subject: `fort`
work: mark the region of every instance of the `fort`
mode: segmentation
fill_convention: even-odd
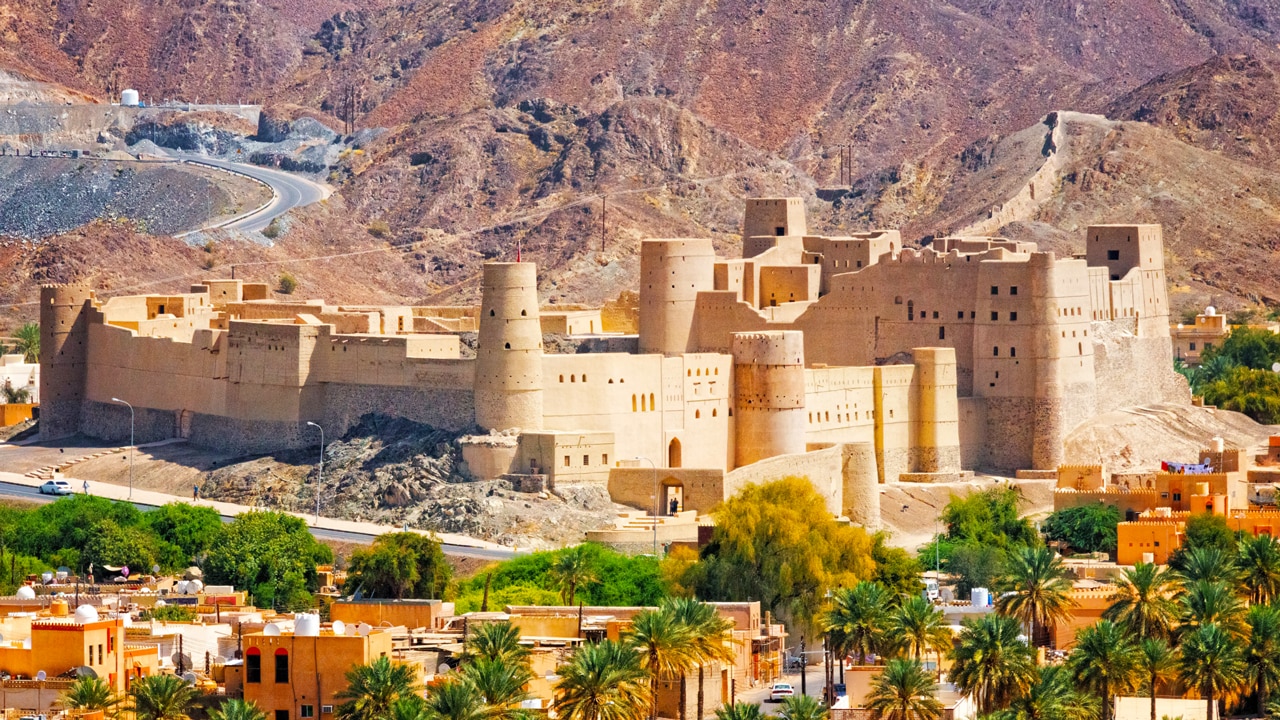
[[[42,288],[41,433],[47,440],[80,433],[111,440],[127,438],[133,406],[138,441],[177,437],[222,450],[257,454],[316,442],[310,422],[338,437],[367,413],[389,414],[459,433],[467,466],[475,477],[535,478],[553,488],[556,481],[606,483],[616,501],[665,513],[709,509],[744,484],[789,474],[809,476],[834,512],[866,525],[879,524],[878,483],[957,479],[977,468],[1052,470],[1062,463],[1065,435],[1096,414],[1131,405],[1190,401],[1186,384],[1173,370],[1160,226],[1110,225],[1089,227],[1083,257],[1062,258],[1004,238],[940,238],[924,249],[905,248],[897,231],[871,231],[843,238],[809,235],[800,198],[759,198],[746,201],[741,258],[719,258],[706,239],[655,239],[642,242],[639,297],[634,317],[584,308],[541,308],[533,263],[485,264],[480,307],[353,306],[271,298],[266,285],[221,279],[201,282],[185,293],[101,298],[83,284]],[[579,339],[572,352],[549,352],[551,337]],[[476,333],[474,358],[464,336]]]

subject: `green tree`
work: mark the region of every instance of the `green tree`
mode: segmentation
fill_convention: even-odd
[[[988,717],[998,720],[1093,720],[1099,717],[1101,704],[1097,697],[1077,691],[1066,666],[1048,666],[1039,669],[1027,692],[1014,698],[1008,708]]]
[[[1246,619],[1249,629],[1248,643],[1245,653],[1245,658],[1248,668],[1248,679],[1256,699],[1259,713],[1264,713],[1272,696],[1280,685],[1280,609],[1266,605],[1255,605],[1250,607]]]
[[[1220,515],[1209,513],[1198,513],[1191,516],[1186,523],[1184,543],[1179,553],[1175,555],[1175,560],[1197,548],[1215,547],[1227,554],[1235,553],[1237,546],[1237,537],[1227,524],[1226,519]],[[1171,561],[1170,565],[1176,565]]]
[[[346,674],[347,687],[334,696],[343,702],[335,709],[338,720],[384,720],[391,711],[392,706],[400,699],[417,694],[420,690],[412,667],[402,663],[395,663],[383,656],[367,664],[352,667]]]
[[[1280,421],[1280,376],[1268,369],[1262,370],[1243,367],[1234,367],[1217,380],[1202,384],[1200,390],[1205,401],[1226,410],[1240,412],[1263,424],[1275,424]]]
[[[1144,678],[1150,697],[1150,711],[1152,720],[1156,719],[1158,689],[1161,683],[1174,678],[1178,660],[1177,654],[1163,638],[1148,638],[1141,641],[1138,646],[1139,650],[1138,662],[1140,675]]]
[[[302,520],[286,514],[268,511],[256,511],[239,515],[226,527],[218,545],[209,550],[205,566],[206,577],[210,583],[231,585],[249,590],[258,606],[292,608],[310,606],[313,601],[309,593],[317,587],[316,564],[332,562],[332,550],[315,540]]]
[[[783,699],[779,719],[784,720],[826,720],[828,712],[817,699],[807,695],[794,695]]]
[[[558,718],[565,720],[644,720],[652,703],[650,680],[640,653],[631,646],[606,640],[602,642],[580,646],[573,654],[568,663],[560,667],[554,708]],[[729,720],[755,720],[744,717]]]
[[[1237,562],[1243,582],[1248,591],[1251,604],[1271,604],[1280,597],[1280,542],[1270,535],[1264,534],[1243,539],[1240,544],[1240,550]]]
[[[1047,539],[1064,542],[1072,549],[1079,552],[1115,552],[1117,548],[1117,527],[1122,518],[1118,506],[1098,503],[1063,509],[1052,513],[1043,524],[1042,529]]]
[[[899,658],[889,661],[883,671],[872,682],[872,687],[865,702],[866,706],[878,720],[940,720],[943,706],[936,696],[938,687],[932,675],[924,670],[919,661]]]
[[[1221,582],[1233,588],[1238,584],[1241,575],[1239,567],[1235,564],[1235,546],[1234,541],[1230,551],[1214,546],[1204,546],[1192,548],[1179,556],[1177,572],[1184,585],[1189,586],[1197,582]]]
[[[941,654],[952,647],[953,636],[942,612],[922,595],[913,595],[903,599],[893,614],[891,635],[897,640],[903,651],[918,662],[922,660],[926,652],[935,651],[941,660]]]
[[[1280,337],[1263,328],[1238,327],[1234,329],[1221,345],[1205,350],[1202,354],[1202,362],[1206,363],[1216,358],[1220,358],[1231,365],[1260,370],[1269,370],[1274,362],[1280,361]]]
[[[107,682],[95,676],[81,676],[62,694],[63,705],[68,708],[89,711],[111,711],[122,701]]]
[[[20,512],[4,519],[5,544],[23,554],[46,559],[62,549],[84,549],[96,533],[100,522],[110,520],[120,528],[132,528],[140,525],[142,513],[129,503],[117,503],[102,497],[76,494],[27,512]],[[77,569],[83,570],[87,564]]]
[[[921,561],[903,549],[888,544],[889,536],[885,531],[878,531],[873,536],[872,558],[875,564],[875,571],[870,579],[885,587],[894,596],[919,595],[925,587],[921,579],[922,568]]]
[[[13,348],[15,353],[22,353],[25,363],[35,363],[39,362],[41,347],[41,334],[39,324],[29,321],[14,331],[12,338],[14,342]]]
[[[129,689],[129,708],[139,720],[189,720],[187,712],[197,695],[196,690],[181,678],[174,675],[160,674],[135,679]]]
[[[594,564],[594,557],[583,544],[567,549],[557,558],[551,568],[551,575],[560,589],[562,600],[566,605],[573,605],[579,588],[599,581]]]
[[[464,666],[463,675],[478,691],[486,706],[486,714],[490,720],[517,720],[521,714],[521,703],[529,697],[526,687],[534,677],[527,663],[514,662],[498,659],[479,658]]]
[[[952,681],[962,692],[972,697],[981,713],[987,714],[1006,708],[1012,700],[1026,694],[1036,679],[1035,661],[1031,648],[1019,638],[1021,630],[1015,618],[992,614],[977,619],[965,621],[953,654]]]
[[[565,550],[532,553],[484,568],[471,577],[457,583],[456,606],[460,613],[479,609],[484,595],[487,578],[491,576],[489,596],[491,606],[522,605],[555,605],[561,603],[560,590],[550,570]],[[596,543],[584,543],[582,552],[589,555],[601,581],[575,589],[578,599],[588,605],[611,606],[656,606],[667,595],[658,558],[624,555]]]
[[[530,650],[519,644],[519,629],[509,622],[487,622],[479,624],[469,631],[465,646],[465,654],[468,660],[496,660],[513,664],[527,664]]]
[[[142,514],[142,523],[164,541],[177,547],[188,564],[199,554],[207,551],[218,543],[223,530],[223,525],[220,514],[212,508],[192,505],[184,503],[171,503]]]
[[[1068,665],[1077,683],[1101,697],[1102,720],[1110,720],[1114,695],[1128,691],[1136,687],[1139,679],[1140,651],[1129,639],[1118,625],[1108,620],[1101,620],[1093,626],[1081,630],[1077,636],[1077,643],[1068,660]]]
[[[1028,637],[1035,639],[1039,627],[1050,627],[1069,619],[1074,602],[1070,595],[1072,584],[1060,558],[1045,546],[1017,548],[1010,554],[1007,574],[1000,586],[1007,592],[995,602],[996,611],[1017,619],[1028,628]]]
[[[105,519],[95,525],[83,550],[82,560],[100,569],[106,566],[128,566],[136,572],[147,572],[157,560],[154,537],[135,527],[122,527],[110,519]]]
[[[253,702],[240,699],[227,699],[219,707],[208,712],[209,720],[266,720],[266,714]]]
[[[749,485],[721,504],[715,513],[716,523],[710,544],[704,548],[698,568],[697,594],[702,599],[731,601],[760,600],[761,607],[801,630],[812,629],[827,589],[851,586],[872,576],[875,570],[872,538],[860,528],[838,524],[811,483],[803,478],[791,477],[761,485]]]
[[[1179,678],[1188,687],[1199,693],[1206,700],[1207,718],[1222,717],[1216,711],[1218,702],[1225,697],[1233,697],[1247,680],[1248,671],[1240,645],[1237,639],[1217,625],[1212,623],[1198,627],[1184,635],[1180,650]]]
[[[345,588],[362,591],[365,596],[396,599],[414,598],[427,599],[443,599],[452,577],[452,570],[443,553],[440,541],[435,537],[413,532],[398,532],[377,536],[370,548],[357,550],[351,554]]]
[[[948,548],[943,565],[944,571],[955,578],[955,590],[962,597],[966,597],[974,587],[994,588],[1004,572],[1005,562],[1005,552],[997,547],[979,544],[975,541],[965,541],[955,545],[943,545]]]
[[[432,711],[424,698],[415,695],[399,699],[392,705],[388,720],[444,720],[432,716]]]
[[[487,708],[481,695],[472,683],[460,676],[454,676],[432,687],[424,703],[426,720],[488,720]],[[406,702],[417,696],[407,695],[398,697],[391,702],[391,710],[392,720],[425,720],[419,717],[397,718],[397,711],[403,714],[412,707]]]
[[[1115,582],[1116,592],[1111,604],[1104,613],[1104,618],[1117,622],[1138,638],[1171,638],[1179,613],[1179,608],[1172,596],[1177,583],[1173,573],[1167,569],[1151,563],[1138,563],[1131,569],[1125,570]]]
[[[953,495],[942,515],[942,519],[946,526],[947,538],[953,542],[968,541],[1007,550],[1022,546],[1036,545],[1040,543],[1039,536],[1034,527],[1029,521],[1019,516],[1019,507],[1023,500],[1021,492],[1016,486],[1005,485],[959,497]]]
[[[198,616],[194,606],[172,605],[165,605],[145,610],[141,613],[141,619],[172,622],[189,622],[195,620]]]
[[[698,718],[705,718],[705,666],[712,663],[731,664],[737,657],[731,646],[734,641],[732,635],[733,623],[718,613],[714,607],[690,598],[671,598],[663,602],[662,610],[690,630],[693,636],[693,650],[697,664],[698,678],[696,710]],[[681,677],[681,714],[685,711],[686,679]]]
[[[650,678],[650,696],[652,700],[651,718],[657,719],[658,687],[659,679],[670,679],[682,677],[696,667],[698,661],[693,631],[677,620],[672,614],[658,610],[645,610],[635,614],[624,638],[639,651]]]
[[[1247,630],[1244,620],[1244,607],[1232,589],[1226,583],[1198,581],[1188,587],[1180,599],[1182,607],[1182,628],[1183,633],[1213,624],[1222,631],[1236,638],[1244,638]]]
[[[764,714],[759,704],[740,702],[730,705],[723,705],[717,709],[715,714],[716,720],[767,720],[768,716]]]
[[[851,653],[857,656],[859,665],[865,665],[867,656],[873,654],[885,654],[890,648],[890,634],[892,630],[892,598],[882,586],[870,581],[862,581],[850,588],[839,588],[832,594],[831,605],[824,618],[824,628],[830,635],[832,646],[842,655]]]
[[[278,276],[278,285],[277,290],[282,294],[290,295],[294,293],[298,286],[298,280],[292,273],[285,271]]]

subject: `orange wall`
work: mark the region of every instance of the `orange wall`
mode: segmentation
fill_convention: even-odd
[[[1167,564],[1169,557],[1181,544],[1181,533],[1186,521],[1179,519],[1171,519],[1167,521],[1147,520],[1136,522],[1123,522],[1118,525],[1117,563],[1121,565],[1132,565],[1142,561],[1144,553],[1152,553],[1156,564]]]
[[[370,602],[366,601],[339,601],[332,602],[330,609],[330,617],[332,621],[340,620],[346,623],[364,622],[376,627],[381,626],[384,622],[394,626],[403,626],[407,628],[435,628],[436,618],[453,615],[453,603],[401,601]]]
[[[244,699],[255,702],[272,720],[276,710],[288,711],[290,720],[301,718],[302,706],[311,706],[315,718],[330,717],[321,711],[323,706],[337,704],[334,695],[346,688],[345,673],[355,665],[366,664],[381,656],[390,656],[392,649],[391,633],[375,631],[364,637],[326,634],[316,637],[297,637],[291,634],[272,636],[257,634],[242,637],[245,659],[243,674]],[[261,659],[261,673],[259,682],[251,682],[248,673],[249,656],[256,651]],[[287,656],[288,679],[284,682],[276,683],[276,667],[280,650]]]

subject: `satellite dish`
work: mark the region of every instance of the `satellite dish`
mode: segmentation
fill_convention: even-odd
[[[96,671],[87,666],[80,666],[74,669],[75,677],[89,677],[94,678],[98,677]]]
[[[369,625],[365,623],[360,623],[357,627],[357,634],[362,637],[369,635],[373,628]]]
[[[437,669],[437,674],[441,674],[441,675],[449,673],[452,669],[451,666],[446,663],[441,663]]]
[[[42,681],[46,680],[47,676],[46,672],[43,669],[37,672],[35,680]]]
[[[160,567],[157,563],[152,565],[151,570],[152,574],[158,574],[160,571]]]
[[[181,665],[181,666],[189,668],[195,666],[189,654],[174,652],[170,659],[175,666]]]
[[[1277,362],[1272,364],[1271,368],[1273,372],[1280,373],[1280,362]]]
[[[334,635],[344,635],[346,631],[346,627],[344,622],[340,620],[334,620],[331,626],[332,631]]]
[[[188,671],[183,674],[183,680],[190,684],[194,684],[198,679],[197,675],[193,671]]]
[[[274,637],[281,635],[281,630],[279,625],[275,623],[268,623],[264,628],[263,632],[264,636]]]

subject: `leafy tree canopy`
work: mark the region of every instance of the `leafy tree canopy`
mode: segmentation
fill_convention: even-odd
[[[1064,542],[1073,550],[1081,552],[1114,552],[1117,547],[1117,526],[1121,519],[1121,512],[1116,506],[1099,503],[1064,509],[1053,513],[1045,520],[1043,531],[1048,539]]]
[[[310,592],[317,587],[316,564],[333,562],[331,549],[315,540],[302,520],[283,513],[264,511],[241,514],[225,528],[218,544],[208,550],[205,568],[206,578],[210,583],[225,584],[248,589],[259,606],[285,608],[311,604]]]
[[[492,575],[490,586],[490,608],[499,608],[506,604],[561,605],[561,588],[552,571],[553,565],[569,550],[557,550],[531,553],[489,567],[458,583],[456,602],[459,613],[480,608],[487,576]],[[577,588],[577,601],[587,605],[614,606],[657,605],[667,594],[658,560],[645,556],[627,556],[597,544],[587,543],[580,552],[586,554],[600,581]]]
[[[367,597],[403,599],[407,598],[446,599],[453,570],[445,558],[438,539],[417,533],[402,532],[378,536],[370,548],[355,551],[351,556],[345,588],[348,593],[361,592]]]

